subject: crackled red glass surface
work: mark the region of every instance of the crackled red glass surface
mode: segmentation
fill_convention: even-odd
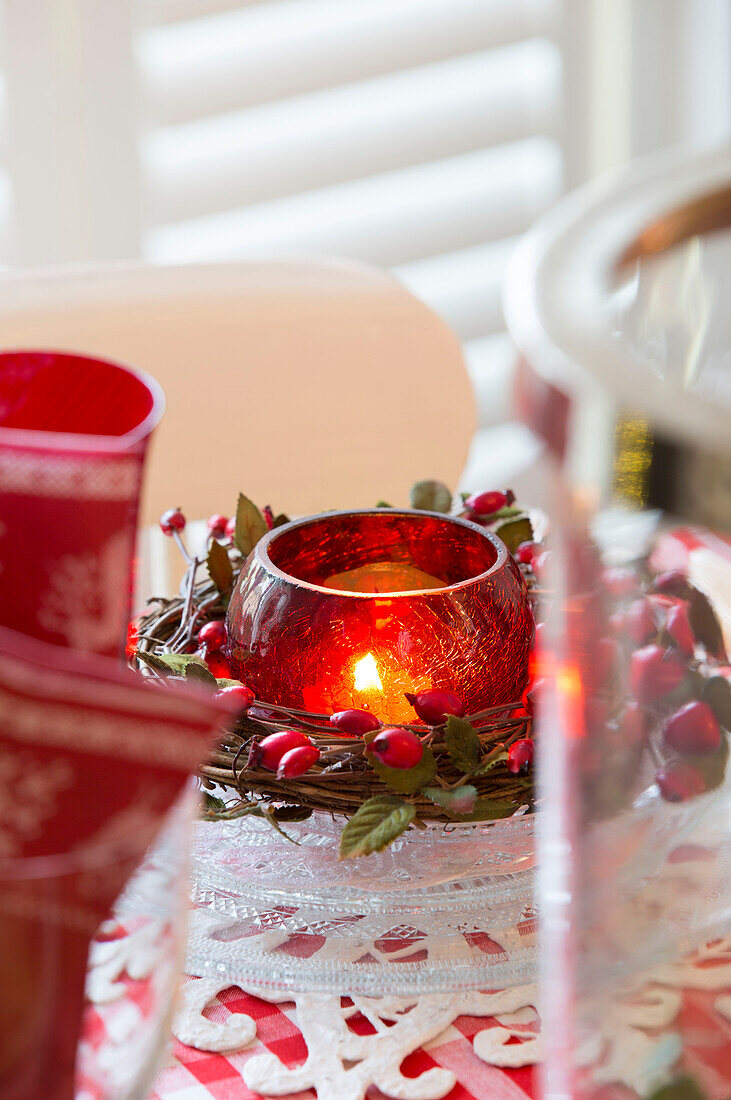
[[[233,593],[227,620],[232,668],[263,700],[324,714],[351,707],[372,711],[381,721],[412,722],[415,715],[404,694],[438,687],[458,693],[469,713],[518,698],[527,683],[529,651],[535,625],[518,565],[498,538],[471,522],[427,512],[376,510],[326,514],[296,521],[265,536],[252,553]]]

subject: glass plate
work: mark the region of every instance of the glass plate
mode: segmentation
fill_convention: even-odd
[[[537,971],[537,911],[534,899],[535,835],[539,814],[526,814],[487,824],[432,825],[406,833],[384,852],[355,860],[338,860],[340,821],[320,812],[302,823],[286,825],[289,841],[260,819],[196,823],[193,852],[193,904],[187,958],[187,972],[202,977],[230,978],[233,984],[262,985],[276,989],[404,996],[442,990],[505,988],[535,980]],[[658,876],[669,854],[718,805],[718,791],[678,806],[662,801],[652,786],[625,812],[597,825],[592,840],[595,864],[630,905]],[[619,859],[623,874],[609,873]]]
[[[338,860],[338,841],[342,824],[326,814],[314,814],[306,822],[285,827],[296,845],[278,835],[263,819],[197,824],[193,860],[193,911],[186,969],[193,974],[279,988],[402,995],[447,989],[507,986],[532,980],[535,975],[534,841],[535,815],[518,816],[489,824],[433,825],[406,833],[385,852],[351,861]]]

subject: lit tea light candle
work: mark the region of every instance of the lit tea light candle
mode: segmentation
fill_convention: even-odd
[[[377,562],[330,576],[323,583],[325,587],[338,590],[369,593],[428,590],[443,587],[445,582],[412,566],[396,562]]]
[[[383,686],[375,659],[371,653],[368,654],[356,662],[354,670],[355,674],[354,681],[355,690],[361,692],[374,692],[378,694],[383,692]]]
[[[416,721],[413,709],[406,698],[406,693],[428,689],[432,685],[425,675],[417,686],[405,671],[387,660],[383,653],[378,661],[373,653],[369,652],[353,661],[352,668],[353,687],[347,706],[357,709],[369,711],[377,716],[391,722],[409,723]],[[348,709],[344,706],[338,709]]]
[[[273,530],[257,544],[240,576],[230,603],[227,623],[232,669],[263,701],[325,714],[348,708],[369,710],[384,722],[413,722],[416,715],[404,695],[434,687],[452,691],[463,698],[468,713],[518,698],[526,684],[533,620],[521,572],[505,547],[494,535],[467,521],[430,512],[379,510],[313,516]]]

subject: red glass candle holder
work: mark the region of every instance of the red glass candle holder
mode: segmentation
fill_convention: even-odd
[[[296,521],[272,531],[257,544],[240,576],[230,604],[228,622],[231,668],[263,701],[325,714],[352,707],[369,710],[384,722],[414,722],[415,715],[404,694],[439,687],[459,694],[468,713],[519,699],[528,679],[528,659],[534,626],[525,583],[518,566],[499,538],[471,522],[435,513],[384,509],[325,514]]]

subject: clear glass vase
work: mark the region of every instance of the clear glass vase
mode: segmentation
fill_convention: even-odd
[[[731,174],[727,155],[712,154],[696,160],[665,155],[611,186],[568,198],[522,244],[508,283],[508,316],[522,355],[523,412],[544,444],[541,466],[551,520],[551,562],[544,579],[550,598],[539,666],[544,678],[538,709],[542,803],[538,894],[543,923],[541,1015],[546,1054],[542,1095],[580,1100],[714,1099],[731,1095],[727,1015],[731,985],[731,770],[728,763],[731,734],[731,538],[729,415],[731,400],[727,299],[731,280]]]

